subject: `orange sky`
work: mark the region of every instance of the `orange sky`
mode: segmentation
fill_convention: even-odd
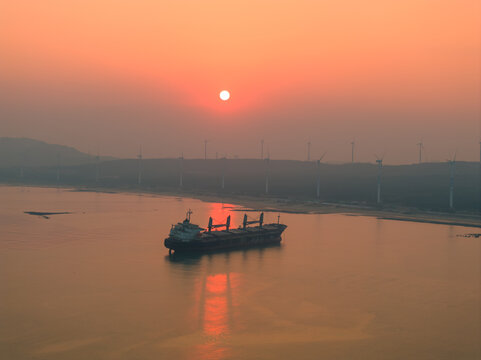
[[[444,159],[449,151],[458,147],[462,158],[474,159],[477,155],[480,100],[481,6],[476,0],[447,0],[245,1],[180,0],[174,1],[106,1],[51,1],[6,0],[0,4],[0,92],[0,136],[27,136],[75,146],[83,150],[93,147],[118,156],[131,156],[141,141],[153,156],[176,156],[181,150],[193,157],[202,155],[202,140],[208,138],[219,153],[249,157],[257,156],[256,145],[261,137],[270,143],[273,157],[300,158],[304,157],[304,143],[310,138],[316,150],[329,149],[333,161],[342,161],[349,151],[346,146],[354,136],[359,144],[360,160],[371,161],[372,150],[387,149],[393,152],[391,162],[409,162],[420,137],[428,143],[434,160]],[[219,101],[218,92],[223,89],[231,90],[232,98],[227,104]]]

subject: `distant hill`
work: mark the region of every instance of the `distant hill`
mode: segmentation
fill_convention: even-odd
[[[74,148],[66,146],[46,143],[42,141],[26,138],[18,138],[0,137],[0,168],[17,167],[31,167],[65,165],[78,165],[91,163],[95,161],[95,157],[81,152]],[[102,161],[115,159],[112,157],[100,157]]]

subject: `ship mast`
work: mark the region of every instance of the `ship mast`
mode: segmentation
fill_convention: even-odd
[[[190,209],[189,209],[186,214],[186,221],[187,219],[189,223],[191,219],[191,214],[194,212]]]

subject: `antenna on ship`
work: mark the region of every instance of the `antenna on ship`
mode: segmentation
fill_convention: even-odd
[[[137,155],[138,161],[138,178],[137,181],[139,186],[141,184],[142,174],[142,145],[140,145],[139,154]]]

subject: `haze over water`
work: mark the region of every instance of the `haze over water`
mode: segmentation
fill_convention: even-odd
[[[313,160],[328,150],[327,162],[345,162],[351,159],[350,141],[356,140],[356,161],[373,162],[375,153],[387,152],[386,163],[395,164],[417,162],[417,143],[424,140],[426,161],[444,161],[456,151],[458,160],[478,161],[480,126],[480,2],[473,0],[334,1],[290,0],[227,1],[215,0],[194,1],[142,0],[132,2],[104,0],[63,1],[53,0],[17,0],[0,2],[0,50],[0,135],[14,137],[28,137],[73,147],[95,154],[129,157],[136,156],[142,143],[145,157],[204,157],[204,139],[209,140],[208,156],[259,158],[259,141],[264,138],[273,159],[306,159],[306,141],[311,141]],[[232,97],[226,102],[219,100],[220,90],[228,90]]]
[[[2,233],[0,240],[0,352],[4,359],[289,359],[474,359],[480,357],[480,265],[481,245],[479,239],[456,237],[477,230],[462,227],[382,220],[362,216],[281,214],[281,221],[288,225],[282,246],[197,256],[169,256],[162,243],[172,223],[182,220],[187,209],[194,209],[193,221],[204,227],[209,215],[220,221],[231,213],[236,227],[244,214],[232,206],[189,199],[131,194],[109,194],[38,188],[1,187],[0,226]],[[28,215],[22,211],[70,211],[74,213],[48,218]],[[277,213],[267,213],[267,222],[276,221]]]

